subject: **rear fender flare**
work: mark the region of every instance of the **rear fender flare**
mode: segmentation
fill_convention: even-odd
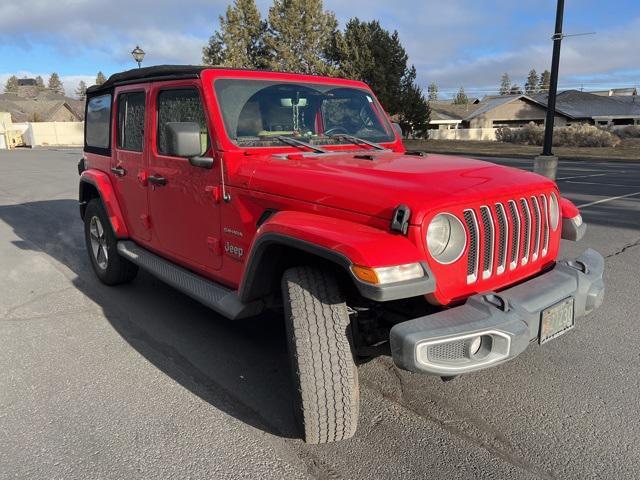
[[[284,211],[275,213],[259,228],[253,242],[239,291],[240,299],[246,302],[260,298],[274,289],[276,281],[273,277],[273,269],[277,269],[276,261],[269,253],[274,246],[299,250],[331,262],[345,269],[357,288],[364,297],[378,301],[384,301],[421,295],[435,291],[435,279],[415,245],[404,236],[365,225],[339,219],[303,212]],[[421,263],[425,272],[425,278],[383,286],[372,285],[361,281],[352,274],[350,267],[356,265],[379,267],[407,264],[408,263]]]
[[[116,197],[114,188],[109,177],[106,173],[95,170],[85,170],[80,177],[80,187],[79,198],[81,206],[88,201],[84,193],[83,184],[90,184],[96,189],[105,208],[113,230],[117,238],[128,238],[129,234],[120,206]]]

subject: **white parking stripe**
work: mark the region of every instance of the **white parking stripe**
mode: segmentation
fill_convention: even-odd
[[[607,183],[588,182],[580,181],[567,181],[567,183],[572,184],[588,185],[605,186],[619,187],[634,188],[640,188],[640,185],[627,185],[623,184]]]
[[[604,176],[609,174],[607,173],[600,173],[596,174],[584,175],[573,176],[567,177],[557,178],[557,180],[569,180],[573,179],[586,178]]]
[[[629,194],[613,197],[607,198],[592,202],[576,206],[578,207],[576,208],[582,209],[593,206],[599,204],[615,200],[624,198],[636,196],[640,195],[640,192],[637,192]]]

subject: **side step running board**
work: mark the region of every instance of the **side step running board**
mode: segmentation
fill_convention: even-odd
[[[220,314],[230,319],[239,319],[259,314],[263,310],[264,304],[260,301],[243,304],[237,296],[237,292],[198,275],[152,253],[133,242],[133,241],[118,241],[117,248],[119,253],[124,257],[161,280],[186,294]]]

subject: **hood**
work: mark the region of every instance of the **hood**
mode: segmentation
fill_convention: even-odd
[[[457,205],[489,198],[531,191],[547,191],[554,187],[554,183],[542,176],[521,170],[472,159],[441,155],[427,155],[423,157],[391,152],[367,152],[371,159],[358,158],[362,153],[343,152],[323,155],[308,155],[271,156],[256,158],[254,162],[244,162],[244,178],[249,177],[249,186],[251,190],[278,195],[391,220],[394,209],[401,204],[408,205],[412,211],[411,224],[419,224],[428,212],[444,208],[448,205]]]

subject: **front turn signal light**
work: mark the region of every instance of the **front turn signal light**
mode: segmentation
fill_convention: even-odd
[[[367,283],[379,285],[387,284],[405,281],[424,277],[424,270],[420,263],[410,263],[401,265],[386,267],[369,267],[354,265],[351,268],[354,275],[360,280]]]

